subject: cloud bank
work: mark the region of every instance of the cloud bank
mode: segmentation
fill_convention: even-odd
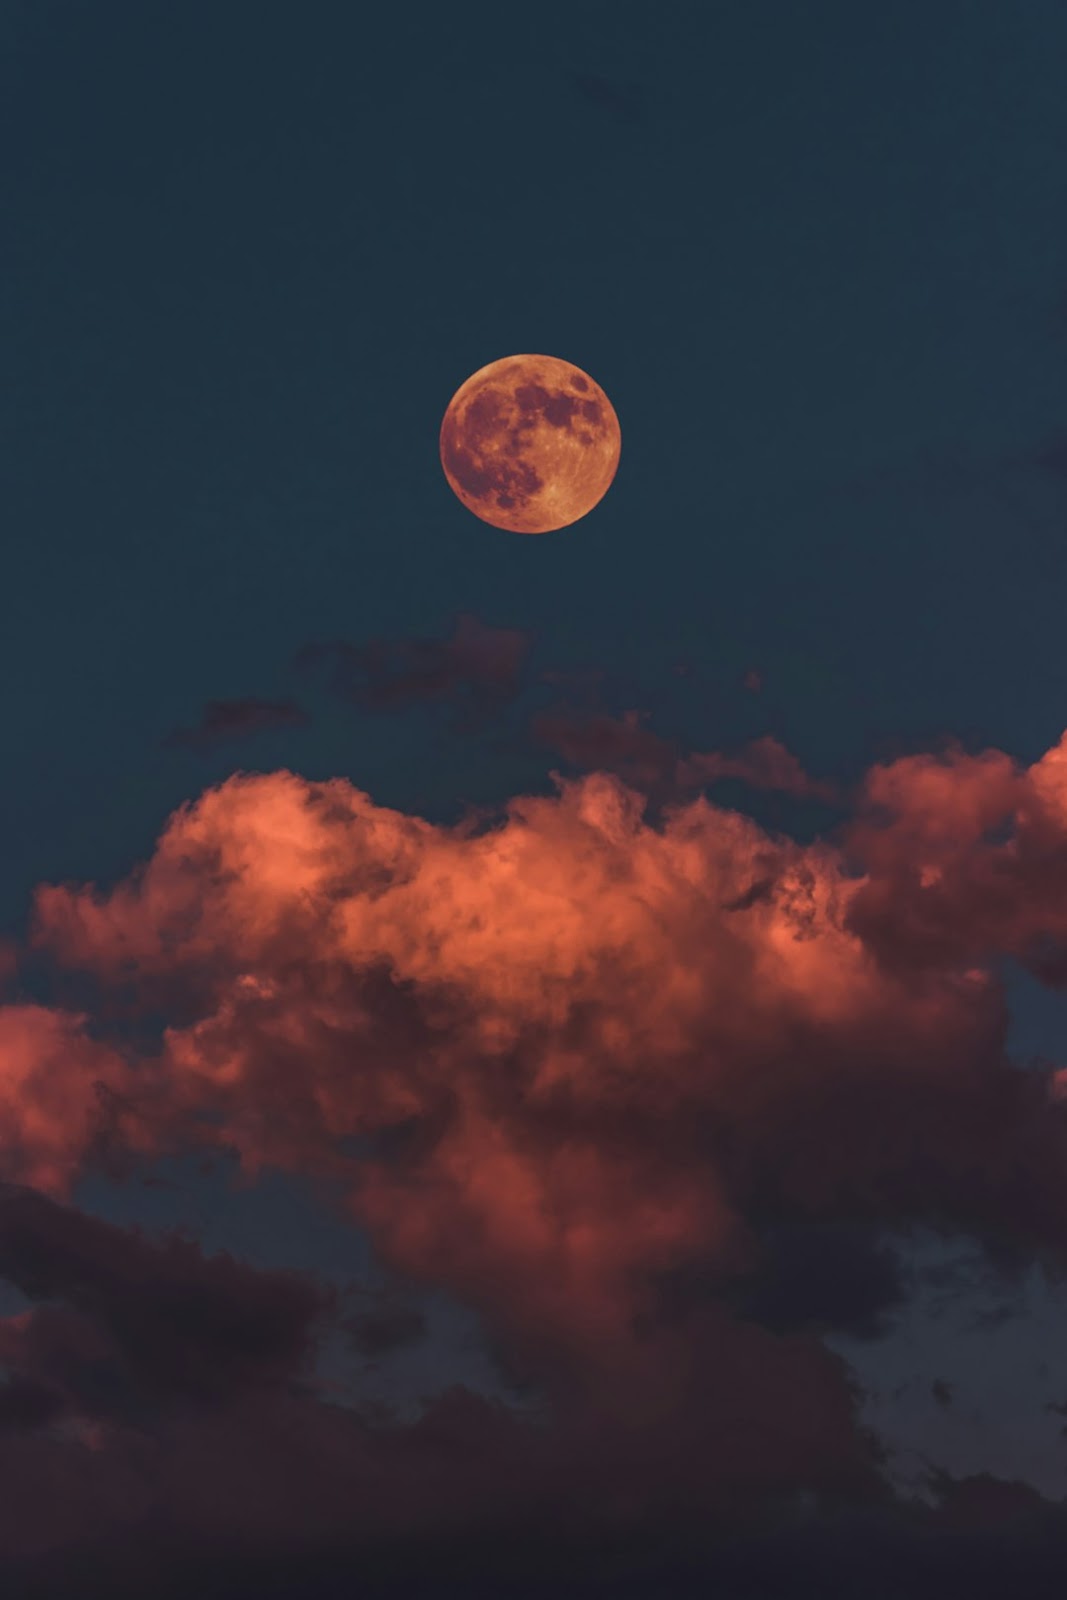
[[[209,1550],[432,1538],[480,1542],[548,1530],[563,1549],[641,1529],[714,1530],[759,1528],[789,1542],[805,1504],[847,1519],[886,1518],[917,1562],[929,1535],[907,1518],[959,1515],[960,1491],[940,1481],[941,1512],[906,1511],[892,1498],[847,1365],[822,1342],[829,1330],[876,1338],[906,1295],[891,1239],[917,1226],[975,1238],[998,1260],[1067,1258],[1067,1109],[1056,1064],[1023,1070],[1007,1056],[1002,963],[1010,957],[1052,987],[1067,979],[1067,739],[1027,768],[999,751],[914,754],[870,769],[831,836],[802,846],[704,798],[669,805],[652,821],[641,792],[602,772],[511,802],[496,821],[446,827],[378,805],[345,780],[311,783],[290,772],[235,776],[171,817],[150,860],[115,886],[44,885],[33,908],[35,954],[162,1024],[135,1048],[99,1017],[24,1003],[0,1007],[0,1152],[9,1186],[0,1197],[0,1269],[35,1305],[0,1324],[0,1451],[21,1485],[0,1532],[14,1558],[43,1560],[109,1534],[150,1555],[190,1538]],[[536,1403],[520,1413],[463,1390],[437,1396],[417,1424],[388,1424],[325,1400],[305,1370],[314,1328],[332,1309],[320,1292],[109,1229],[68,1209],[76,1176],[94,1165],[103,1135],[143,1157],[200,1147],[234,1151],[249,1176],[271,1167],[323,1178],[392,1270],[474,1307],[508,1377]],[[348,1319],[349,1337],[368,1355],[418,1335],[418,1317]],[[766,741],[755,774],[808,792],[803,770]]]

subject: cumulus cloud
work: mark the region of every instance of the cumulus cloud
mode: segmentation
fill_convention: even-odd
[[[59,1195],[92,1155],[96,1082],[123,1096],[119,1134],[144,1153],[199,1145],[234,1150],[249,1175],[267,1166],[328,1177],[391,1270],[465,1300],[537,1402],[532,1420],[463,1393],[441,1398],[413,1431],[380,1429],[273,1381],[235,1401],[245,1421],[218,1422],[211,1446],[248,1488],[265,1470],[247,1441],[287,1429],[312,1485],[334,1482],[322,1462],[344,1462],[348,1481],[283,1517],[274,1484],[261,1501],[294,1536],[352,1524],[355,1488],[364,1512],[396,1529],[526,1517],[532,1504],[565,1521],[571,1501],[605,1527],[678,1513],[727,1520],[810,1493],[835,1503],[883,1504],[882,1451],[861,1424],[850,1370],[821,1340],[827,1330],[876,1337],[906,1293],[891,1237],[919,1226],[973,1237],[997,1259],[1020,1251],[1062,1263],[1067,1255],[1067,1111],[1052,1070],[1021,1070],[1005,1054],[1007,1012],[997,964],[1011,955],[1047,984],[1064,982],[1067,740],[1028,768],[997,751],[909,756],[871,769],[834,834],[804,846],[698,797],[649,818],[643,794],[604,772],[559,783],[557,795],[516,797],[494,824],[445,827],[380,806],[343,779],[314,784],[288,772],[232,778],[171,817],[149,862],[114,887],[44,886],[35,900],[37,954],[170,1012],[157,1044],[131,1053],[90,1034],[86,1019],[29,1007],[0,1011],[13,1043],[3,1150],[19,1181]],[[159,1390],[179,1373],[236,1387],[225,1344],[201,1326],[178,1337],[123,1285],[194,1285],[216,1306],[234,1269],[100,1235],[24,1194],[8,1198],[14,1237],[36,1242],[0,1257],[27,1294],[66,1296],[67,1310],[122,1352],[127,1381]],[[316,1301],[296,1296],[262,1359],[274,1374],[302,1347]],[[372,1354],[417,1330],[370,1319],[347,1331]],[[18,1378],[65,1392],[62,1369],[24,1357]],[[49,1400],[35,1389],[8,1398],[12,1416],[47,1415]],[[129,1425],[116,1422],[97,1455],[126,1463]],[[192,1492],[176,1467],[166,1482],[189,1516]],[[256,1313],[277,1328],[277,1284]],[[765,775],[790,775],[764,743]],[[201,1422],[184,1471],[208,1439]]]
[[[957,1211],[961,1227],[982,1222],[965,1175],[977,1167],[989,1207],[1032,1235],[1056,1193],[1064,1124],[1041,1079],[1012,1070],[1003,1057],[1004,1002],[986,962],[1012,952],[1047,976],[1062,915],[1053,881],[1064,835],[1058,749],[1025,774],[999,755],[907,758],[871,773],[840,845],[799,846],[698,799],[650,826],[639,794],[602,775],[562,786],[558,798],[517,798],[500,827],[444,829],[378,806],[343,781],[312,785],[290,774],[234,778],[173,818],[145,870],[107,894],[65,886],[40,891],[36,936],[60,960],[98,976],[187,977],[196,1019],[170,1029],[150,1073],[157,1121],[213,1114],[213,1136],[230,1141],[248,1164],[313,1162],[344,1136],[391,1136],[395,1147],[361,1163],[353,1204],[402,1264],[465,1287],[478,1284],[492,1261],[501,1299],[553,1321],[602,1329],[635,1309],[642,1272],[749,1248],[743,1215],[756,1199],[825,1212],[842,1203],[890,1217]],[[1013,1127],[1029,1152],[1025,1165],[1004,1136]]]
[[[49,1193],[64,1194],[114,1124],[115,1092],[128,1082],[128,1067],[117,1050],[87,1034],[86,1016],[33,1004],[0,1005],[0,1175],[9,1180],[24,1182]]]

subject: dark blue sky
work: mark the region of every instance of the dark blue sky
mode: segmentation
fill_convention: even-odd
[[[37,883],[114,881],[146,857],[173,809],[238,768],[347,778],[379,803],[441,821],[524,790],[550,793],[553,758],[524,740],[522,717],[463,733],[427,707],[389,716],[353,706],[294,658],[308,644],[447,637],[461,612],[532,637],[523,708],[549,703],[543,670],[598,670],[608,710],[647,709],[657,733],[711,751],[772,733],[816,775],[852,784],[871,761],[954,737],[1034,762],[1067,726],[1067,96],[1067,11],[1060,0],[901,0],[882,8],[844,0],[447,6],[39,0],[0,9],[3,582],[0,651],[7,781],[0,790],[0,927],[20,940]],[[848,1344],[885,1437],[956,1472],[995,1472],[1067,1494],[1061,1420],[1040,1408],[1065,1393],[1057,1352],[1063,1297],[1034,1280],[1031,1313],[969,1332],[988,1286],[909,1315],[886,1342]],[[475,520],[448,491],[436,452],[443,407],[469,372],[521,350],[561,355],[594,375],[615,404],[624,440],[616,483],[588,520],[545,538],[515,538]],[[179,1163],[166,1190],[88,1173],[77,1192],[89,1213],[119,1224],[188,1222],[204,1246],[351,1279],[370,1271],[368,1245],[287,1178],[242,1192]],[[446,1297],[430,1302],[431,1338],[395,1357],[394,1397],[451,1381],[496,1384],[471,1315]],[[166,741],[215,701],[296,702],[309,720],[201,748]],[[1015,974],[1013,1043],[1062,1057],[1062,1002]],[[736,791],[729,801],[778,827],[786,816],[775,799]],[[938,1404],[928,1385],[957,1371],[958,1403]]]
[[[444,632],[457,609],[536,632],[545,661],[629,668],[666,694],[675,657],[692,659],[708,686],[671,710],[690,740],[732,739],[750,712],[735,684],[758,665],[777,732],[815,768],[854,772],[882,742],[954,732],[1034,757],[1062,732],[1059,589],[1063,577],[1064,477],[1030,462],[1064,420],[1064,17],[1058,4],[750,5],[678,8],[667,28],[640,6],[570,7],[507,19],[498,7],[359,12],[338,6],[138,5],[40,5],[8,19],[5,58],[6,371],[4,680],[9,684],[4,831],[24,844],[4,906],[11,917],[41,874],[112,875],[149,846],[162,815],[204,781],[201,762],[158,753],[159,740],[209,698],[292,693],[289,658],[308,639]],[[469,370],[517,348],[566,353],[603,383],[623,420],[624,457],[611,499],[570,536],[516,543],[471,520],[443,489],[435,442],[443,405]],[[254,747],[256,764],[291,759],[312,774],[348,773],[378,796],[403,800],[429,780],[396,728],[320,716],[307,735]],[[641,85],[640,116],[631,121],[575,86],[581,72]]]

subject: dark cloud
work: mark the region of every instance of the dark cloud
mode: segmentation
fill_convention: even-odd
[[[937,1496],[939,1525],[954,1532],[1009,1527],[1026,1521],[1049,1504],[1032,1485],[983,1473],[957,1478],[935,1467],[928,1475],[928,1486]]]
[[[536,744],[555,750],[571,766],[584,770],[611,771],[648,793],[671,784],[679,757],[679,747],[643,725],[642,713],[628,710],[619,718],[606,713],[585,714],[563,709],[536,714],[531,723],[531,734]]]
[[[837,1222],[814,1224],[786,1222],[765,1230],[759,1268],[743,1288],[743,1314],[780,1333],[802,1329],[845,1334],[857,1339],[873,1340],[887,1332],[893,1316],[908,1300],[908,1288],[898,1253],[875,1232],[856,1224]]]
[[[953,1402],[953,1390],[954,1386],[943,1378],[935,1378],[931,1384],[931,1394],[936,1403],[940,1406],[946,1408],[950,1407]]]
[[[328,642],[306,645],[297,657],[297,665],[305,668],[326,664],[333,691],[361,709],[376,712],[398,711],[429,702],[448,706],[460,727],[469,727],[510,704],[521,689],[521,671],[531,642],[529,636],[517,630],[488,626],[469,614],[460,614],[451,638],[372,639],[363,644]]]
[[[754,788],[779,791],[799,798],[809,797],[832,802],[838,799],[834,785],[810,778],[797,759],[774,736],[763,736],[753,741],[736,755],[730,756],[717,752],[692,754],[678,765],[677,782],[683,790],[704,787],[725,779],[737,779]]]
[[[639,691],[639,686],[611,680],[603,670],[545,668],[537,674],[537,684],[550,684],[567,698],[530,715],[523,739],[535,748],[554,753],[569,769],[612,773],[659,805],[724,781],[739,781],[753,788],[837,804],[835,786],[808,776],[795,756],[771,734],[756,738],[736,752],[684,751],[681,742],[649,726],[650,712],[631,708],[613,709],[621,695]],[[426,704],[447,707],[454,727],[468,732],[501,715],[535,682],[523,673],[532,638],[519,630],[492,627],[467,614],[459,617],[451,638],[373,639],[363,644],[330,642],[306,645],[297,656],[298,667],[326,666],[332,691],[361,709],[374,712],[402,711]],[[759,673],[749,672],[743,682],[754,693],[763,686]],[[676,669],[680,676],[692,671],[684,661]]]
[[[975,1313],[969,1324],[971,1330],[990,1330],[1001,1326],[1020,1317],[1024,1308],[1020,1301],[1002,1301],[997,1304],[983,1308]]]
[[[359,1354],[368,1360],[374,1361],[419,1341],[425,1337],[428,1325],[425,1314],[416,1307],[386,1300],[369,1306],[345,1319],[342,1324]]]
[[[164,742],[171,748],[205,749],[244,738],[269,729],[306,726],[311,721],[308,713],[294,702],[245,699],[208,701],[196,728],[174,730]]]
[[[218,1540],[191,1548],[152,1520],[132,1523],[122,1539],[87,1539],[67,1551],[9,1563],[5,1573],[37,1600],[126,1600],[149,1591],[158,1600],[177,1600],[193,1593],[229,1600],[341,1600],[355,1593],[370,1600],[431,1595],[450,1600],[492,1600],[503,1592],[517,1600],[539,1600],[548,1592],[566,1599],[703,1600],[710,1594],[779,1600],[852,1600],[858,1593],[876,1600],[941,1600],[946,1593],[995,1600],[1017,1588],[1035,1600],[1057,1600],[1067,1579],[1067,1516],[1062,1505],[1049,1503],[1023,1484],[982,1476],[937,1479],[935,1504],[914,1502],[839,1509],[799,1501],[755,1523],[748,1519],[702,1525],[671,1507],[610,1530],[585,1526],[529,1503],[519,1515],[462,1531],[437,1527],[416,1539],[388,1528],[322,1539],[313,1544],[279,1542],[269,1549]]]
[[[660,1314],[670,1319],[691,1315],[701,1305],[725,1300],[746,1323],[756,1324],[780,1336],[840,1334],[863,1340],[876,1340],[888,1331],[895,1313],[908,1302],[910,1285],[898,1251],[882,1239],[880,1231],[856,1223],[781,1221],[753,1230],[756,1241],[750,1251],[723,1272],[722,1266],[675,1269],[658,1280]]]
[[[560,708],[535,714],[529,730],[535,743],[555,751],[574,769],[612,773],[654,800],[677,798],[726,780],[738,780],[753,788],[833,802],[838,798],[833,785],[809,778],[798,761],[777,739],[767,735],[752,741],[736,754],[693,752],[683,757],[678,741],[665,738],[646,725],[647,714],[631,709],[618,716],[603,711]]]
[[[12,1429],[40,1427],[62,1414],[66,1407],[64,1395],[55,1388],[34,1378],[14,1377],[0,1384],[0,1433]]]
[[[205,1257],[195,1243],[174,1234],[158,1242],[93,1218],[24,1187],[3,1184],[0,1188],[0,1275],[41,1307],[8,1332],[8,1354],[0,1342],[0,1355],[42,1379],[51,1376],[69,1384],[73,1367],[100,1362],[113,1368],[115,1393],[135,1388],[148,1401],[166,1399],[218,1403],[245,1388],[276,1384],[297,1375],[310,1350],[312,1324],[330,1305],[329,1297],[307,1279],[279,1273],[258,1273],[225,1256]],[[68,1309],[58,1318],[55,1302]]]

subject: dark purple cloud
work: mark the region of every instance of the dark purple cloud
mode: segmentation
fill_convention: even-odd
[[[344,1319],[342,1324],[359,1354],[369,1361],[374,1361],[420,1341],[426,1336],[428,1325],[426,1315],[416,1307],[386,1298],[371,1303]]]
[[[953,1403],[954,1385],[942,1378],[935,1378],[931,1384],[931,1394],[936,1403],[943,1408],[949,1408]]]
[[[308,713],[294,702],[246,698],[231,700],[208,701],[196,728],[174,730],[164,742],[170,747],[201,750],[242,739],[270,729],[304,727],[311,721]]]
[[[297,656],[298,667],[328,666],[332,690],[361,709],[374,712],[402,711],[421,704],[447,705],[460,727],[469,727],[509,706],[522,688],[521,673],[531,640],[519,630],[492,627],[467,614],[460,614],[450,638],[372,639],[364,643],[326,642],[306,645]]]
[[[613,772],[647,792],[654,792],[666,785],[673,787],[673,779],[680,752],[677,743],[662,737],[646,726],[640,712],[626,712],[620,717],[601,712],[586,714],[566,709],[538,713],[532,720],[530,732],[534,742],[555,752],[573,767],[587,771],[593,770]]]
[[[280,1273],[255,1272],[225,1255],[205,1257],[195,1243],[176,1234],[156,1241],[91,1217],[23,1186],[1,1185],[0,1190],[0,1275],[40,1307],[0,1335],[0,1358],[38,1378],[76,1389],[75,1372],[94,1362],[112,1370],[114,1393],[139,1393],[147,1404],[165,1400],[218,1404],[245,1389],[278,1384],[296,1375],[312,1349],[312,1324],[330,1308],[331,1298],[307,1279]]]

